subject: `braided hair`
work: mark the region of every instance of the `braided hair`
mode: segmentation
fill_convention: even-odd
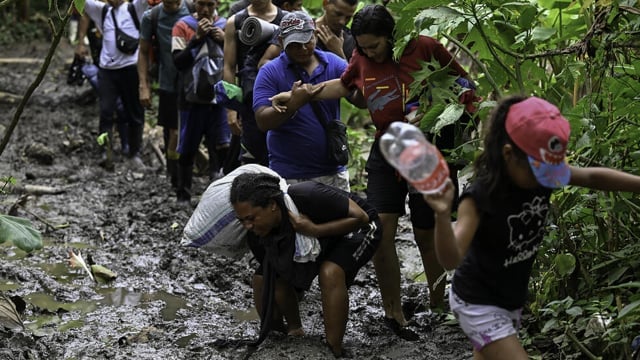
[[[264,173],[245,173],[239,175],[233,180],[230,191],[230,203],[235,204],[241,202],[249,202],[252,206],[267,207],[271,201],[275,201],[283,209],[284,203],[283,193],[280,187],[280,178]]]

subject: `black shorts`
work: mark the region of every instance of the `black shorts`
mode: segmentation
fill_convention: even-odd
[[[178,129],[178,94],[169,92],[162,90],[158,90],[158,99],[159,103],[158,110],[158,125],[170,129]]]
[[[345,280],[348,288],[352,284],[358,272],[373,256],[379,245],[382,234],[382,227],[378,218],[365,226],[361,227],[358,231],[351,233],[344,237],[340,237],[332,243],[327,245],[329,250],[325,254],[321,253],[318,260],[321,262],[326,261],[330,261],[341,267],[345,273]]]
[[[400,175],[384,158],[379,148],[377,139],[372,146],[366,165],[366,169],[368,177],[366,195],[367,193],[367,201],[376,209],[378,213],[388,213],[404,215],[406,212],[407,193],[409,195],[408,204],[412,226],[419,229],[432,229],[435,225],[433,209],[425,202],[422,193],[410,192],[408,183]],[[452,172],[451,176],[457,191],[457,179],[455,172]]]

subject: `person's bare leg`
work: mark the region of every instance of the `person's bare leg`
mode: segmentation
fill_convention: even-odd
[[[399,214],[385,213],[380,215],[383,230],[380,244],[373,258],[374,265],[381,294],[385,317],[395,319],[399,325],[404,326],[407,324],[402,309],[400,286],[400,270],[398,258],[395,246],[395,239],[397,228]]]
[[[473,355],[475,360],[528,360],[529,358],[526,352],[522,346],[516,335],[512,335],[493,342],[487,345],[480,351],[474,351]]]
[[[288,334],[293,335],[300,336],[304,334],[302,327],[299,311],[299,306],[295,289],[285,281],[281,279],[276,279],[276,285],[275,300],[280,314],[282,314],[287,323],[287,330]]]
[[[263,275],[254,275],[252,281],[253,294],[253,298],[256,310],[259,315],[262,316],[262,302],[263,280]]]
[[[253,298],[255,306],[257,312],[262,319],[262,312],[263,308],[262,299],[262,295],[264,279],[262,275],[254,275],[252,282],[253,294]],[[277,299],[275,306],[273,310],[273,322],[272,329],[277,331],[286,332],[288,331],[284,323],[283,316],[279,309],[277,305]]]
[[[444,292],[446,283],[446,279],[439,279],[445,271],[438,261],[434,246],[434,233],[433,229],[426,230],[414,228],[414,235],[422,260],[428,284],[430,304],[431,309],[442,309],[444,302]]]
[[[348,317],[348,295],[345,278],[345,274],[342,268],[333,262],[327,261],[322,263],[319,274],[319,283],[321,290],[323,312],[323,316],[327,341],[334,355],[338,356],[342,354],[342,343],[346,328]]]

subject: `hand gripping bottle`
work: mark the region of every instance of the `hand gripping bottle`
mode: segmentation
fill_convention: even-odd
[[[380,137],[380,149],[387,161],[418,191],[425,194],[436,193],[443,189],[449,176],[449,169],[445,160],[439,150],[426,139],[420,129],[410,124],[402,122],[393,122],[385,133]]]

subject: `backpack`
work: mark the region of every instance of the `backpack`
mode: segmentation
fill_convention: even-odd
[[[159,57],[158,52],[159,46],[157,36],[157,32],[159,16],[162,10],[162,6],[155,6],[157,5],[161,5],[161,1],[157,1],[156,3],[152,5],[150,3],[151,9],[150,17],[151,25],[151,41],[150,52],[148,57],[149,61],[148,71],[151,78],[152,79],[157,81],[159,77],[159,65],[158,61]],[[192,15],[195,11],[195,4],[193,0],[184,0],[187,8]]]
[[[205,41],[208,50],[207,54],[200,54],[201,46],[190,50],[194,58],[194,62],[192,67],[182,71],[182,87],[186,102],[202,104],[216,104],[215,97],[214,85],[223,78],[223,57],[224,55],[222,47],[215,42],[211,37],[205,37]],[[197,20],[192,16],[188,16],[181,19],[195,31],[197,28]],[[214,25],[222,28],[225,24],[224,18],[220,18]]]

